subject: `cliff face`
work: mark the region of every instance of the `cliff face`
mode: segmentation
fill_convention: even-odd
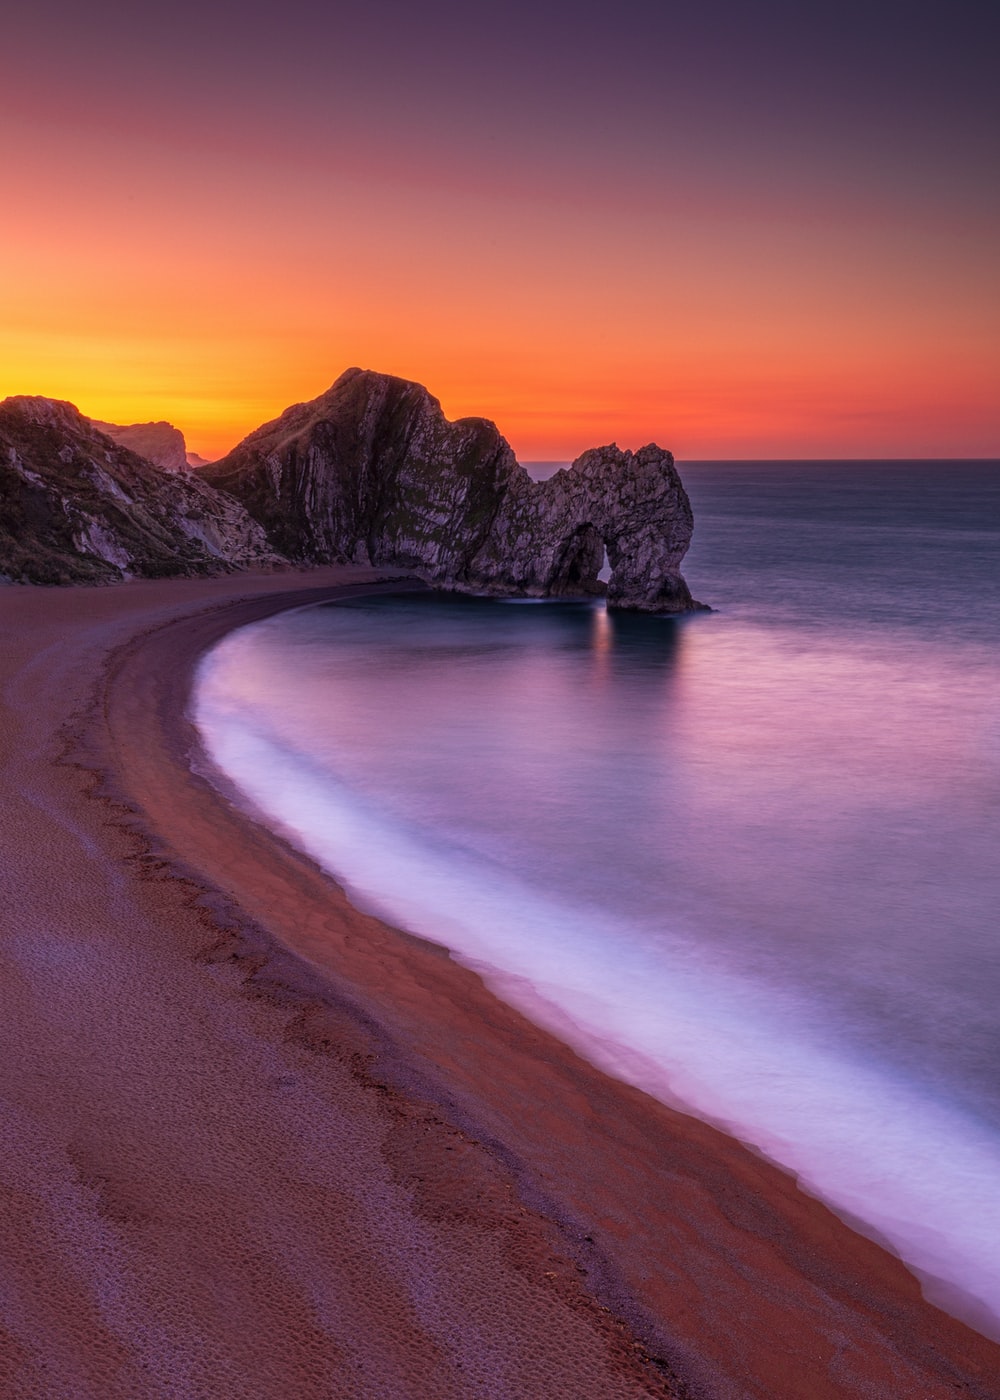
[[[576,596],[606,591],[598,579],[606,552],[611,571],[607,600],[615,607],[674,613],[696,607],[679,570],[693,531],[691,510],[670,454],[651,444],[634,453],[613,446],[594,449],[544,483],[532,481],[494,425],[483,419],[446,420],[437,400],[418,384],[353,368],[318,400],[293,407],[246,438],[226,459],[194,471],[184,468],[184,438],[167,424],[106,427],[161,454],[159,467],[104,432],[70,405],[42,398],[12,397],[0,404],[0,578],[41,582],[111,581],[134,576],[183,575],[281,563],[369,562],[413,571],[440,586],[505,595]]]
[[[351,368],[318,400],[293,407],[249,436],[227,457],[198,473],[204,481],[235,496],[263,526],[273,547],[300,562],[367,561],[412,569],[441,586],[535,596],[583,595],[603,591],[597,579],[606,548],[612,572],[607,595],[614,606],[653,611],[682,611],[696,606],[678,569],[693,531],[691,509],[669,453],[651,445],[633,454],[613,446],[590,451],[545,483],[533,483],[493,424],[480,418],[448,422],[437,400],[416,383]]]
[[[42,398],[12,397],[0,402],[0,577],[39,583],[109,582],[133,576],[149,577],[211,573],[278,562],[261,528],[236,501],[211,489],[192,474],[168,474],[100,432],[71,405]]]
[[[184,436],[180,430],[165,421],[126,425],[118,425],[90,419],[93,427],[117,443],[158,466],[170,471],[185,471],[190,469]]]
[[[435,400],[418,384],[358,370],[348,370],[327,393],[310,403],[297,405],[250,435],[226,457],[197,473],[202,480],[237,497],[265,528],[274,546],[289,557],[309,563],[355,560],[419,567],[442,579],[460,576],[470,553],[483,544],[509,475],[520,470],[510,449],[492,424],[475,418],[448,424]]]

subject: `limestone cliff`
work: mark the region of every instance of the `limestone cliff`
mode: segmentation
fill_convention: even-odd
[[[38,583],[109,582],[133,576],[149,577],[209,573],[279,563],[261,528],[233,498],[217,492],[190,473],[167,473],[99,431],[70,404],[34,397],[11,397],[0,403],[0,577]]]
[[[121,445],[158,466],[170,471],[186,471],[189,467],[188,456],[184,437],[180,430],[165,421],[120,425],[90,419],[95,428]]]
[[[367,561],[410,569],[441,586],[529,596],[583,595],[603,591],[597,577],[606,549],[612,573],[607,596],[614,607],[679,612],[696,606],[678,569],[692,536],[692,511],[670,454],[652,444],[633,454],[613,446],[592,450],[544,483],[532,481],[492,422],[474,417],[449,423],[436,400],[420,384],[351,368],[318,400],[289,408],[280,418],[255,431],[224,459],[198,472],[202,480],[236,497],[263,526],[274,549],[300,562]]]
[[[691,509],[669,453],[651,444],[634,453],[611,446],[592,450],[545,482],[532,481],[492,422],[476,418],[448,422],[437,400],[418,384],[352,368],[319,400],[295,406],[245,439],[226,459],[195,471],[183,468],[184,438],[167,424],[135,425],[105,433],[68,403],[18,396],[0,403],[0,578],[45,582],[110,581],[127,577],[201,573],[266,564],[358,561],[407,569],[440,586],[508,595],[571,596],[605,591],[598,578],[606,551],[611,570],[608,603],[621,608],[676,612],[696,607],[679,570],[693,530]],[[114,438],[114,433],[161,453],[160,467]]]

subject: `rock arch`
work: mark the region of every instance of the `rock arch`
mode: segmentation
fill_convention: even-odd
[[[437,400],[416,383],[351,368],[319,400],[295,406],[245,439],[228,457],[198,473],[203,479],[235,496],[264,527],[273,546],[298,562],[313,563],[359,558],[416,571],[435,584],[508,596],[587,596],[606,592],[599,576],[607,550],[612,575],[606,590],[610,607],[655,612],[680,612],[696,607],[679,570],[693,531],[691,509],[670,453],[651,443],[633,452],[610,445],[592,449],[545,481],[532,481],[494,425],[480,418],[448,422]]]

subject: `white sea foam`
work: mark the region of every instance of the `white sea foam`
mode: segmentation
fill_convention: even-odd
[[[836,1042],[810,1025],[807,1003],[789,992],[733,974],[709,954],[667,931],[655,949],[616,919],[537,892],[510,872],[375,807],[268,729],[265,706],[247,707],[226,689],[224,669],[211,654],[201,666],[194,713],[208,755],[263,819],[283,832],[345,883],[354,901],[397,924],[445,943],[503,996],[596,1063],[667,1102],[689,1106],[797,1173],[804,1186],[890,1244],[921,1277],[929,1298],[1000,1340],[1000,1143],[985,1125],[895,1072],[838,1052]]]

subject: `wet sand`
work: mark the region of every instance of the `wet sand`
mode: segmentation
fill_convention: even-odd
[[[197,739],[184,714],[195,664],[230,628],[339,588],[371,585],[373,570],[331,569],[305,573],[132,584],[112,589],[0,589],[3,899],[0,905],[0,1278],[0,1396],[33,1397],[491,1397],[908,1397],[1000,1396],[1000,1348],[926,1303],[902,1264],[798,1190],[792,1178],[721,1133],[609,1078],[499,1001],[444,951],[360,913],[313,863],[244,815],[191,767]]]

